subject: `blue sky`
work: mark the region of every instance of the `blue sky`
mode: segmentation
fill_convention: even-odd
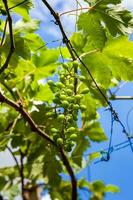
[[[121,192],[117,194],[113,195],[108,195],[106,199],[109,200],[132,200],[133,196],[132,183],[133,175],[132,171],[133,167],[133,154],[131,151],[130,147],[121,150],[113,153],[109,162],[102,162],[98,164],[92,164],[90,168],[91,168],[91,176],[92,180],[99,179],[100,179],[104,180],[107,184],[110,183],[118,185],[120,188]],[[125,126],[126,126],[126,119],[128,111],[133,107],[133,100],[128,100],[124,101],[116,101],[112,102],[113,105],[115,109],[119,114],[120,119],[121,119]],[[126,140],[126,138],[122,131],[120,127],[116,122],[114,128],[113,140],[113,144],[117,144]],[[133,96],[133,84],[131,83],[126,83],[120,90],[117,94],[117,95],[121,95],[127,96],[125,95]],[[105,130],[108,135],[110,134],[109,125],[107,122],[109,117],[109,113],[108,113],[103,110],[102,112],[101,110],[101,121],[103,126]],[[132,120],[133,118],[133,113],[131,113],[129,117],[129,124],[131,131],[132,134],[133,132]],[[104,145],[106,147],[107,145],[108,144]]]

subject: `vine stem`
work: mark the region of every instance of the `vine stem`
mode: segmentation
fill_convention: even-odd
[[[64,152],[63,149],[60,149],[60,151],[62,158],[63,163],[66,167],[66,169],[69,174],[71,179],[72,191],[72,200],[77,200],[77,181],[71,166],[68,159],[67,158],[67,157]]]
[[[25,192],[24,177],[24,159],[25,155],[23,154],[21,150],[19,151],[20,153],[20,170],[21,184],[21,191],[23,200],[27,200],[25,198],[24,192]]]
[[[30,126],[32,131],[37,132],[39,136],[40,135],[43,139],[46,139],[50,144],[55,145],[54,141],[44,132],[40,129],[39,128],[37,125],[26,110],[25,110],[20,102],[18,103],[16,103],[3,95],[1,91],[0,93],[0,102],[5,103],[13,108],[21,114],[24,119],[28,122]]]
[[[66,167],[67,171],[69,174],[71,179],[72,189],[72,200],[77,200],[77,182],[72,168],[66,155],[63,150],[58,148],[54,141],[44,132],[40,129],[31,117],[27,111],[23,108],[22,104],[16,103],[3,95],[1,91],[0,93],[0,102],[2,103],[6,103],[8,105],[13,108],[22,115],[22,116],[28,123],[31,128],[31,130],[35,132],[44,139],[48,141],[50,144],[54,146],[58,149],[61,156],[61,158],[65,167]]]
[[[23,154],[20,150],[20,165],[19,163],[11,148],[8,146],[6,146],[8,150],[12,156],[15,162],[18,169],[19,175],[20,173],[21,183],[21,191],[23,200],[26,200],[24,194],[24,162],[23,164],[24,156]]]
[[[12,150],[9,146],[6,146],[6,147],[10,153],[15,162],[19,172],[20,174],[20,167],[17,159],[14,154]]]
[[[67,47],[73,61],[74,61],[78,58],[75,55],[75,51],[74,53],[72,47],[71,49],[71,44],[64,30],[62,23],[61,23],[59,14],[55,12],[53,8],[51,6],[46,0],[42,0],[42,1],[46,7],[47,7],[51,14],[54,18],[55,20],[55,24],[59,26],[63,39],[63,43],[66,44]],[[72,168],[69,162],[69,161],[63,151],[64,150],[60,150],[60,151],[64,165],[65,165],[67,170],[69,174],[71,179],[72,191],[72,200],[77,200],[77,181]],[[75,78],[74,83],[74,91],[76,95],[77,85],[77,78]],[[74,68],[74,73],[77,73],[77,67]]]
[[[42,0],[42,1],[46,7],[47,7],[51,14],[54,18],[55,20],[55,24],[59,26],[63,39],[63,43],[66,44],[67,47],[73,61],[77,60],[77,57],[75,56],[75,52],[74,54],[72,47],[71,49],[71,45],[70,42],[65,32],[62,24],[60,20],[60,15],[54,11],[54,10],[51,6],[46,0]],[[78,81],[77,82],[77,77],[75,77],[74,84],[74,93],[76,94],[77,89],[77,85]],[[76,66],[74,69],[74,73],[77,74],[77,70],[78,70]]]
[[[7,57],[6,60],[3,65],[0,69],[0,74],[5,71],[5,70],[8,66],[13,53],[14,53],[15,49],[14,38],[13,33],[12,20],[9,10],[7,0],[3,0],[3,3],[6,11],[8,24],[9,25],[9,29],[10,43],[10,49]]]

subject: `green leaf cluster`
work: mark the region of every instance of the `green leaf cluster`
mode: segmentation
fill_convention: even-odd
[[[50,144],[48,140],[43,140],[31,127],[27,119],[21,116],[18,109],[17,111],[5,103],[1,103],[0,108],[0,152],[11,149],[13,156],[20,161],[23,155],[24,163],[24,179],[29,180],[31,186],[35,186],[40,178],[44,183],[44,189],[48,191],[52,199],[57,199],[62,200],[67,199],[71,199],[71,184],[69,178],[67,181],[63,179],[63,174],[69,173],[63,165],[61,154],[61,150],[65,153],[72,169],[76,175],[85,167],[100,156],[100,152],[92,152],[85,161],[83,154],[95,143],[103,142],[107,140],[106,134],[99,121],[98,109],[107,106],[107,104],[99,92],[99,88],[109,101],[108,89],[118,85],[119,81],[133,81],[133,42],[128,40],[128,33],[132,32],[133,24],[133,18],[130,12],[120,5],[121,0],[88,0],[84,1],[89,5],[88,11],[80,14],[77,21],[77,31],[73,33],[70,39],[69,47],[73,46],[71,50],[63,46],[48,48],[46,41],[43,40],[38,33],[40,29],[41,22],[35,19],[31,19],[30,12],[34,3],[34,1],[8,0],[9,11],[12,18],[13,39],[15,46],[15,50],[9,61],[8,66],[0,76],[0,92],[12,101],[21,106],[28,115],[33,123],[52,140],[54,145]],[[14,181],[17,186],[21,183],[20,168],[17,165],[0,168],[0,190],[9,191],[9,198],[14,199],[20,192],[18,187],[14,187]],[[0,52],[0,68],[2,67],[9,53],[11,40],[9,28],[5,28],[7,14],[2,0],[0,0],[0,10],[1,20],[0,29],[1,33],[0,37],[1,41]],[[86,187],[92,194],[91,200],[103,200],[107,192],[118,192],[119,190],[116,186],[110,185],[106,185],[101,181],[97,181],[89,183],[85,180],[78,180],[78,188]],[[79,57],[71,58],[71,51],[77,53]],[[80,59],[85,65],[81,64]],[[24,187],[28,187],[28,184]]]

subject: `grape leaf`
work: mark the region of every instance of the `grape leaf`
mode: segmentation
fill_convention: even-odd
[[[84,56],[84,58],[83,59],[87,66],[98,82],[106,88],[108,88],[112,78],[112,74],[117,80],[122,80],[129,81],[133,80],[133,61],[132,57],[133,53],[133,42],[129,41],[127,37],[125,36],[121,36],[114,39],[110,39],[107,43],[105,47],[102,52],[98,52]],[[88,76],[87,71],[86,73],[84,69],[84,75],[85,73],[87,78]],[[102,80],[101,78],[103,78],[103,82]]]
[[[104,47],[106,40],[106,36],[104,31],[103,26],[102,26],[98,16],[97,15],[92,13],[93,12],[86,12],[88,13],[84,13],[80,15],[78,22],[78,28],[79,30],[83,30],[85,35],[89,36],[88,37],[88,43],[92,42],[91,43],[91,46],[95,49],[100,49],[100,50]]]
[[[102,128],[101,127],[100,123],[96,121],[93,122],[89,124],[89,123],[84,126],[84,130],[83,130],[86,136],[87,135],[90,139],[91,140],[95,142],[97,142],[106,141],[107,139],[107,138]]]
[[[29,10],[32,6],[32,4],[31,0],[25,1],[24,0],[22,4],[22,0],[14,0],[16,1],[12,0],[9,0],[8,3],[9,9],[14,11],[16,13],[23,17],[25,20],[29,20],[30,18],[29,14]]]

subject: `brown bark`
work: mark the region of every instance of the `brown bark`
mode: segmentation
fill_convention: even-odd
[[[41,198],[40,194],[41,190],[41,187],[37,186],[36,186],[26,189],[25,188],[23,193],[24,195],[24,200],[40,200]]]

